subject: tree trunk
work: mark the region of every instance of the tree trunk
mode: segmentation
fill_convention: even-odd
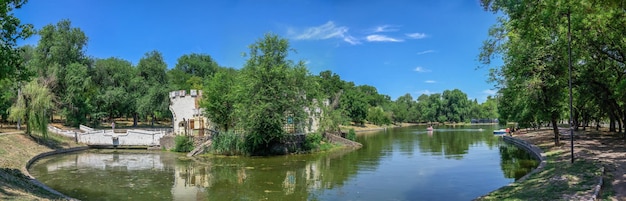
[[[615,132],[616,130],[615,123],[616,123],[614,115],[610,114],[612,115],[609,115],[610,117],[609,132]]]
[[[26,111],[24,116],[24,120],[26,127],[26,134],[27,134],[32,137],[31,128],[32,127],[30,123],[29,122],[30,117],[29,100],[28,98],[24,98],[25,105],[25,109]]]
[[[151,120],[151,127],[154,127],[155,115],[153,114],[150,116],[152,117]]]
[[[618,118],[619,129],[619,133],[622,133],[623,131],[624,125],[626,122],[626,109],[625,109],[621,112],[620,113],[620,117],[622,118]]]
[[[560,144],[560,139],[558,127],[556,121],[557,123],[557,119],[556,119],[553,114],[553,117],[551,119],[552,128],[555,136],[555,146],[559,146]]]
[[[138,115],[135,111],[135,113],[133,113],[133,127],[137,127],[138,121]]]

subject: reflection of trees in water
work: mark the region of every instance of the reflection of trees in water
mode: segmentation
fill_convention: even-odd
[[[371,169],[376,167],[382,154],[381,145],[373,146],[374,150],[363,152],[347,149],[317,154],[282,157],[228,157],[224,158],[214,157],[193,162],[189,161],[177,163],[176,182],[187,189],[200,187],[203,195],[209,200],[257,200],[261,199],[280,200],[306,200],[315,199],[315,191],[335,188],[342,185],[350,178],[357,174],[361,168]],[[180,194],[191,194],[185,190],[179,189]],[[389,143],[385,141],[377,141],[374,143]],[[175,197],[178,193],[173,193]]]
[[[443,155],[447,158],[462,159],[472,145],[476,145],[484,142],[490,148],[495,146],[498,140],[493,134],[486,132],[449,131],[442,132],[434,131],[432,135],[427,134],[413,135],[418,137],[420,152],[430,153],[434,155]]]
[[[504,143],[499,146],[499,148],[501,159],[501,167],[505,177],[508,178],[513,178],[516,180],[522,177],[537,167],[538,163],[533,157],[524,150],[512,145]]]

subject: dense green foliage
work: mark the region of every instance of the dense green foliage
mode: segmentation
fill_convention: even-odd
[[[574,1],[517,1],[483,0],[482,4],[486,10],[501,12],[505,15],[499,21],[489,32],[490,38],[485,41],[479,58],[482,63],[489,65],[494,57],[501,57],[505,65],[492,67],[490,80],[498,85],[501,100],[498,105],[501,119],[518,122],[525,126],[536,126],[548,122],[553,126],[554,136],[558,135],[557,122],[570,117],[568,88],[569,82],[568,65],[572,65],[573,110],[571,118],[575,128],[590,126],[593,121],[598,125],[602,121],[609,122],[611,132],[616,130],[616,124],[621,132],[626,121],[626,56],[626,42],[624,38],[626,19],[623,2],[590,0]],[[558,136],[555,141],[558,145]]]
[[[304,149],[307,150],[315,150],[320,148],[320,142],[321,142],[323,137],[322,134],[316,133],[309,133],[311,134],[307,134],[306,137],[304,145]]]
[[[288,40],[269,34],[250,46],[249,58],[241,73],[237,90],[239,101],[235,106],[237,115],[241,120],[239,124],[247,133],[246,139],[253,152],[262,151],[279,142],[287,131],[283,128],[286,124],[294,124],[296,133],[303,127],[296,126],[305,120],[306,115],[303,108],[310,105],[311,101],[307,100],[308,72],[302,61],[296,64],[287,59],[289,48]]]
[[[193,140],[190,136],[185,136],[179,135],[175,137],[175,146],[173,150],[173,151],[178,152],[189,152],[193,150],[194,149]]]
[[[346,138],[347,139],[354,141],[356,140],[356,133],[354,129],[349,129],[349,133],[348,131]]]
[[[0,34],[0,80],[7,78],[17,80],[23,80],[25,75],[27,75],[24,71],[24,67],[21,63],[22,58],[20,54],[20,50],[17,46],[18,41],[30,37],[33,33],[33,26],[30,24],[22,24],[19,18],[15,17],[12,13],[14,9],[19,9],[22,5],[26,3],[26,0],[15,0],[11,1],[2,1],[0,4],[0,29],[2,30],[2,34]]]
[[[405,94],[397,99],[391,110],[393,114],[393,120],[397,122],[458,122],[489,122],[498,118],[497,109],[497,100],[489,95],[486,101],[480,105],[476,99],[472,101],[468,99],[466,94],[457,89],[452,90],[445,90],[442,94],[436,93],[428,95],[423,94],[416,99],[418,100],[413,100],[410,94]]]

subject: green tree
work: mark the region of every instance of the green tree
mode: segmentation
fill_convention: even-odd
[[[136,109],[136,100],[138,96],[135,90],[136,86],[132,81],[137,75],[136,70],[129,61],[111,57],[113,58],[99,59],[95,61],[91,76],[93,83],[98,83],[95,90],[94,101],[94,108],[92,114],[95,122],[99,121],[100,117],[107,117],[110,119],[124,115],[129,116],[133,116]]]
[[[169,93],[168,82],[166,72],[167,66],[160,52],[155,50],[145,54],[140,60],[137,67],[138,79],[133,84],[138,88],[137,111],[139,114],[151,117],[151,125],[154,126],[155,120],[159,117],[164,117],[169,114],[169,99],[168,97]]]
[[[385,112],[382,107],[378,106],[376,107],[370,107],[368,110],[367,116],[367,120],[371,123],[379,126],[391,124],[391,114]]]
[[[83,112],[76,112],[85,110],[75,108],[76,104],[75,99],[67,96],[81,96],[84,94],[69,94],[68,89],[68,85],[72,84],[67,82],[66,78],[70,78],[75,75],[67,75],[71,65],[89,65],[90,61],[86,56],[83,49],[86,45],[88,39],[82,30],[71,26],[70,20],[63,20],[54,25],[50,24],[45,26],[38,32],[41,37],[35,50],[32,69],[38,76],[42,78],[43,85],[47,86],[54,97],[56,107],[52,108],[55,111],[61,111],[73,124],[77,120],[83,119]],[[63,110],[66,108],[72,108],[68,110]]]
[[[305,115],[304,108],[310,106],[305,89],[309,85],[307,77],[308,73],[303,62],[294,63],[287,59],[289,48],[289,44],[287,40],[273,34],[266,34],[265,37],[250,46],[249,58],[241,72],[238,88],[240,101],[236,106],[241,125],[247,133],[247,143],[254,153],[263,152],[272,145],[278,143],[285,133],[283,126],[287,123],[298,125],[303,124]]]
[[[167,73],[173,89],[182,90],[188,90],[193,88],[193,83],[197,83],[197,80],[201,80],[210,76],[218,70],[219,66],[210,56],[206,54],[201,54],[193,53],[188,55],[184,55],[178,58],[176,66],[171,70],[170,69]],[[194,79],[195,81],[190,81],[190,79]]]
[[[235,113],[235,105],[237,102],[237,95],[235,89],[236,82],[238,73],[237,70],[230,68],[225,68],[217,71],[214,75],[207,78],[206,85],[204,88],[202,98],[201,105],[205,110],[205,115],[220,127],[221,130],[228,132],[230,128],[234,127],[236,118]]]
[[[355,88],[348,88],[343,94],[340,101],[340,106],[344,112],[346,116],[350,118],[353,123],[363,125],[364,121],[367,116],[368,107],[369,107],[366,96]]]
[[[91,87],[91,79],[88,73],[87,66],[77,63],[73,63],[66,67],[67,74],[65,74],[66,90],[66,95],[61,98],[63,98],[63,102],[67,104],[64,110],[67,117],[67,123],[72,126],[77,127],[81,124],[85,124],[87,121],[87,116],[90,112],[90,103],[92,100],[94,94],[90,93]]]
[[[462,92],[462,91],[458,89],[452,90],[445,90],[442,95],[444,105],[442,106],[443,112],[446,117],[447,121],[452,122],[463,122],[467,120],[468,111],[470,107],[469,101],[466,94]]]
[[[33,26],[30,24],[22,24],[20,19],[13,15],[13,11],[22,7],[28,0],[13,0],[11,1],[2,1],[0,4],[0,28],[2,30],[2,34],[0,34],[0,80],[7,78],[11,78],[19,80],[25,80],[24,77],[18,79],[19,75],[25,75],[19,72],[25,71],[20,54],[21,49],[17,47],[17,43],[19,40],[23,40],[30,37],[33,33]]]
[[[36,79],[31,81],[21,88],[17,100],[9,110],[9,119],[16,121],[23,119],[27,126],[27,134],[32,136],[32,130],[35,129],[41,133],[45,139],[47,136],[48,115],[51,115],[47,112],[53,106],[52,101],[52,96],[47,87],[42,85]]]
[[[407,122],[413,120],[413,117],[409,116],[413,113],[411,111],[415,105],[415,103],[412,96],[408,93],[404,95],[399,97],[398,98],[395,102],[393,109],[392,108],[394,121],[399,122]]]
[[[497,80],[501,88],[507,88],[507,90],[500,90],[504,98],[524,101],[516,101],[522,105],[512,105],[501,112],[507,111],[510,117],[516,117],[508,120],[527,121],[533,119],[550,122],[555,136],[555,144],[559,144],[557,121],[561,119],[561,112],[566,104],[567,74],[567,44],[568,40],[567,33],[567,14],[571,12],[569,3],[562,1],[551,2],[537,1],[528,1],[512,3],[501,1],[484,0],[483,5],[485,9],[502,10],[509,18],[500,20],[499,24],[490,31],[491,38],[485,41],[480,59],[484,63],[489,64],[494,54],[503,54],[504,65],[499,69],[495,69],[494,75],[502,76],[491,79]],[[535,111],[535,115],[510,115],[514,113],[523,114],[530,110]],[[506,106],[508,102],[500,105]]]

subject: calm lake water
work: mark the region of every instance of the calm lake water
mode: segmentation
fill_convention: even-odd
[[[30,170],[31,174],[45,184],[67,195],[83,200],[470,200],[508,184],[524,175],[538,164],[525,152],[503,142],[492,134],[493,126],[475,126],[459,127],[437,127],[434,132],[427,132],[424,127],[411,127],[359,134],[358,141],[363,144],[363,148],[354,150],[349,149],[315,154],[266,157],[218,157],[187,159],[181,154],[157,151],[107,150],[92,150],[43,158],[35,163]]]

